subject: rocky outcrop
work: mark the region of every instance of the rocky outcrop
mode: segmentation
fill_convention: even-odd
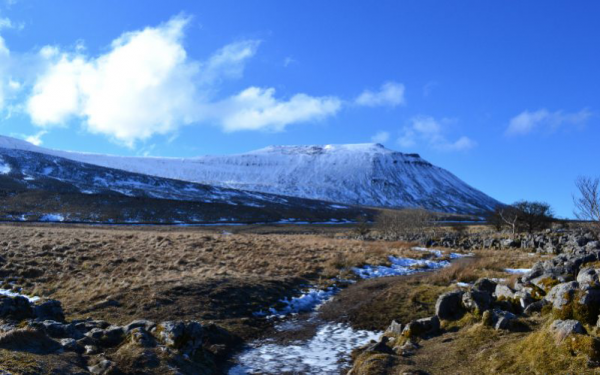
[[[225,330],[212,324],[205,325],[197,321],[168,321],[157,323],[145,320],[135,320],[124,326],[113,325],[106,321],[89,319],[65,321],[65,317],[59,301],[49,300],[33,304],[28,299],[18,296],[14,297],[0,296],[0,348],[29,352],[52,354],[71,353],[78,357],[81,363],[87,363],[87,373],[96,374],[116,374],[128,370],[121,369],[121,362],[136,363],[136,371],[143,373],[163,373],[181,367],[185,373],[216,373],[214,362],[216,357],[223,356],[223,352],[238,344],[238,340]]]
[[[597,328],[592,329],[594,335],[588,334],[585,327],[593,326],[600,327],[600,249],[591,236],[580,233],[565,234],[549,232],[532,236],[538,243],[533,245],[544,245],[544,249],[549,249],[551,243],[553,250],[562,252],[551,259],[537,262],[528,273],[521,276],[511,285],[484,278],[478,280],[470,287],[442,294],[438,297],[435,310],[439,325],[435,330],[416,329],[421,327],[421,319],[404,324],[395,321],[384,334],[387,345],[393,348],[396,358],[411,355],[419,348],[418,344],[434,335],[444,335],[449,326],[455,328],[479,320],[483,326],[509,333],[513,331],[530,330],[531,326],[523,322],[529,316],[541,313],[548,317],[552,323],[538,326],[540,340],[545,337],[554,338],[555,344],[564,348],[573,353],[578,352],[586,353],[592,367],[600,367],[600,340],[595,335]],[[523,242],[515,241],[499,242],[500,246],[522,246]],[[467,319],[460,318],[467,314]],[[361,363],[366,363],[366,356]]]
[[[457,232],[451,232],[439,233],[435,235],[425,234],[416,237],[404,238],[396,236],[388,238],[384,234],[373,232],[368,235],[372,238],[382,240],[399,240],[416,241],[426,247],[441,247],[466,250],[497,249],[527,249],[546,254],[574,253],[581,250],[588,251],[600,249],[600,240],[593,234],[580,229],[573,230],[559,229],[549,230],[532,234],[526,233],[519,233],[514,236],[507,232],[491,232],[462,234]]]

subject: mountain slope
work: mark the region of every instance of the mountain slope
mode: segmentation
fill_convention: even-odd
[[[349,207],[343,207],[326,202],[238,190],[140,174],[88,164],[38,152],[0,147],[0,219],[21,220],[43,220],[143,222],[217,222],[242,221],[246,222],[287,220],[291,218],[303,221],[323,221],[353,219],[362,211]]]
[[[192,158],[158,158],[126,157],[77,153],[43,149],[18,140],[2,137],[0,141],[0,147],[24,148],[92,164],[151,175],[218,186],[341,203],[383,207],[422,207],[432,210],[451,213],[480,214],[495,207],[499,202],[465,183],[449,172],[431,164],[416,154],[406,154],[390,150],[378,144],[307,146],[275,146],[243,154],[219,156],[203,156]]]

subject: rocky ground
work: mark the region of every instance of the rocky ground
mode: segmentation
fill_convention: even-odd
[[[29,296],[40,296],[40,300],[32,303],[21,297],[0,297],[0,332],[0,370],[12,373],[156,373],[221,373],[226,359],[243,341],[262,336],[271,323],[265,319],[254,316],[256,312],[279,306],[281,299],[299,294],[304,284],[328,286],[332,277],[344,274],[353,265],[386,263],[388,255],[401,255],[409,247],[403,243],[374,243],[336,238],[335,232],[351,230],[316,227],[312,232],[301,226],[276,226],[268,230],[249,227],[99,227],[64,225],[14,225],[0,225],[0,289]],[[32,339],[42,344],[33,346]]]
[[[415,245],[403,242],[353,240],[352,227],[260,226],[230,227],[98,227],[67,225],[15,225],[0,225],[0,293],[11,295],[0,297],[0,373],[21,374],[65,373],[132,374],[216,374],[226,372],[232,355],[246,342],[268,336],[273,330],[272,321],[254,313],[282,306],[281,298],[298,295],[306,284],[326,288],[334,279],[356,279],[352,266],[388,264],[388,255],[422,259],[434,256],[429,252],[411,249]],[[540,373],[595,369],[595,311],[579,308],[595,302],[595,271],[580,271],[595,266],[600,250],[589,240],[586,245],[552,259],[551,255],[517,247],[498,249],[472,250],[473,256],[455,260],[449,268],[420,274],[359,281],[344,289],[320,311],[320,319],[347,324],[358,330],[387,331],[381,340],[354,352],[354,374],[398,373],[419,371],[430,373],[479,373],[483,372],[516,373],[539,366]],[[522,346],[525,342],[565,365],[549,367],[533,353],[529,364],[522,357],[528,353]],[[529,275],[513,275],[505,269],[533,268]],[[564,330],[566,339],[552,339]],[[29,300],[18,295],[41,297]]]
[[[545,232],[531,237],[542,239],[543,244],[553,243],[558,256],[537,262],[530,271],[518,277],[502,280],[482,276],[474,282],[453,287],[438,296],[429,316],[392,320],[380,340],[353,352],[354,366],[349,374],[444,374],[448,373],[467,374],[495,373],[516,374],[581,373],[600,373],[600,339],[599,335],[600,291],[600,242],[588,233],[578,232],[568,233]]]

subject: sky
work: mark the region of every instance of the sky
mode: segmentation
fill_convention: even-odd
[[[348,0],[312,1],[186,1],[98,0],[82,1],[0,0],[0,134],[21,138],[48,148],[121,155],[186,157],[199,155],[242,153],[270,145],[303,144],[381,143],[393,150],[419,153],[423,158],[454,173],[464,181],[506,204],[523,199],[549,202],[559,217],[572,217],[574,181],[579,175],[600,176],[600,1],[540,1],[356,1]]]

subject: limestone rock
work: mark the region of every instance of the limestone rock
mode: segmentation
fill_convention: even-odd
[[[455,291],[451,292],[445,293],[439,296],[436,302],[435,309],[435,313],[438,318],[442,320],[452,320],[460,318],[465,312],[462,306],[462,299],[463,291]]]

